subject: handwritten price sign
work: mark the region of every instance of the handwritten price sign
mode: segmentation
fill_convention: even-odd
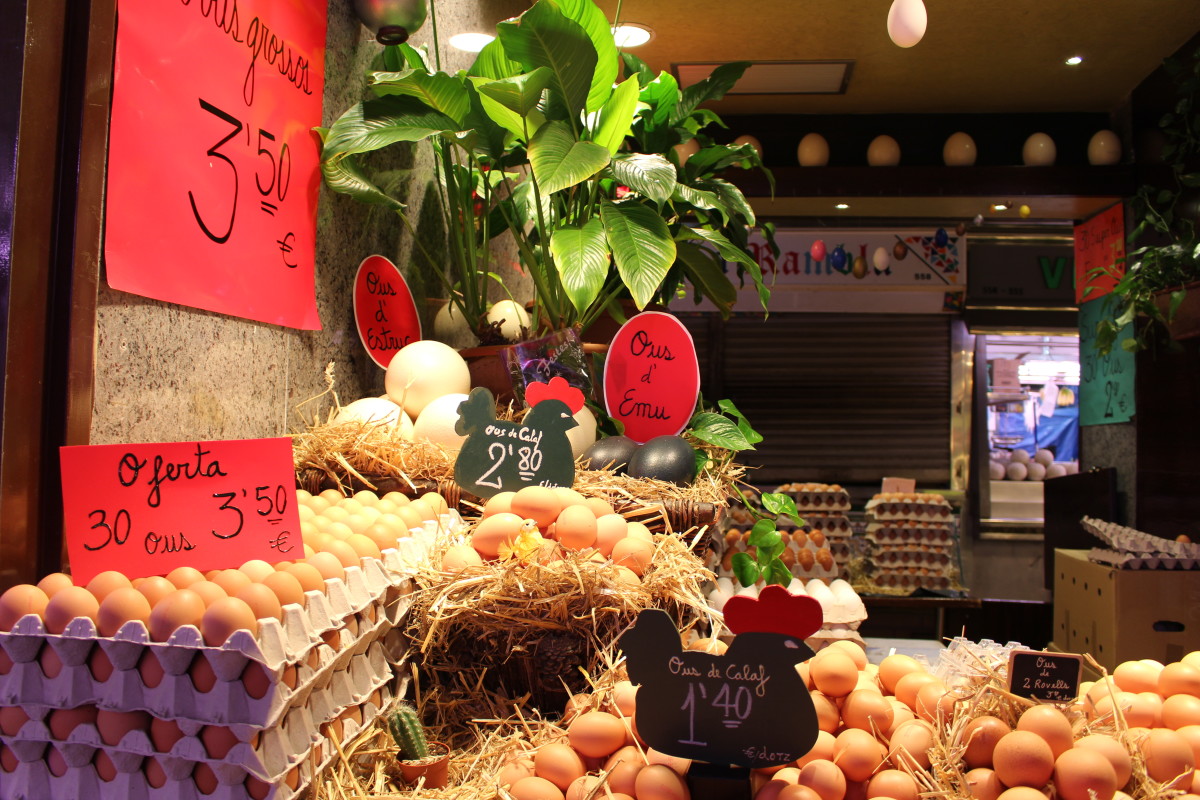
[[[1119,278],[1124,272],[1125,240],[1123,206],[1118,203],[1074,228],[1075,280],[1076,303],[1098,299],[1110,293]],[[1089,276],[1096,268],[1103,268],[1105,272]]]
[[[319,143],[311,128],[320,124],[326,28],[325,7],[307,0],[120,0],[109,151],[105,251],[108,282],[113,288],[161,300],[304,330],[320,328],[313,287]]]
[[[1008,675],[1011,692],[1021,697],[1057,703],[1072,703],[1077,696],[1082,668],[1082,657],[1076,654],[1013,650],[1010,654]]]
[[[371,255],[361,263],[356,276],[353,299],[355,318],[360,339],[368,353],[380,367],[386,369],[397,351],[411,342],[422,338],[420,319],[410,290],[405,280],[393,263],[383,256]]]
[[[287,438],[125,445],[74,446],[60,448],[65,533],[72,572],[77,582],[84,582],[103,570],[118,570],[130,577],[162,575],[179,566],[191,566],[201,570],[235,567],[252,558],[275,562],[303,553],[295,495],[291,441]]]
[[[644,312],[633,317],[618,331],[611,344],[605,364],[603,386],[608,414],[624,423],[626,435],[641,444],[659,435],[676,435],[685,428],[694,411],[699,391],[699,368],[694,343],[689,332],[676,317],[660,312]]]

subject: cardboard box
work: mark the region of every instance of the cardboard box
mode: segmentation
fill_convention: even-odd
[[[1019,373],[1020,359],[994,359],[989,362],[992,368],[992,390],[1009,389],[1020,389]]]
[[[1054,569],[1054,641],[1064,652],[1089,653],[1110,672],[1122,661],[1149,658],[1166,663],[1177,661],[1188,652],[1200,649],[1200,570],[1122,570],[1088,561],[1086,550],[1055,549]]]

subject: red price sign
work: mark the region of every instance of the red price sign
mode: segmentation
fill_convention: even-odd
[[[627,437],[643,443],[656,436],[678,434],[685,428],[694,411],[699,391],[699,366],[693,341],[689,332],[674,316],[660,312],[644,312],[633,317],[618,331],[611,344],[605,364],[603,384],[608,414],[623,423]]]
[[[379,366],[386,369],[395,353],[404,346],[422,337],[420,320],[412,294],[405,280],[393,263],[383,256],[373,255],[364,259],[357,272],[353,297],[355,318],[360,339],[368,353]]]
[[[1100,299],[1110,293],[1113,287],[1124,273],[1125,239],[1123,205],[1118,203],[1074,228],[1076,303]],[[1102,268],[1107,271],[1089,278],[1089,273],[1098,268]]]
[[[319,141],[312,128],[321,122],[326,24],[325,7],[307,0],[240,0],[236,3],[201,0],[120,0],[109,146],[105,244],[106,275],[112,288],[148,297],[260,321],[304,329],[321,328],[315,300],[314,267]]]
[[[73,578],[81,584],[105,570],[118,570],[131,578],[164,574],[181,565],[204,570],[235,567],[253,558],[273,562],[302,555],[291,442],[287,437],[272,439],[62,447],[60,453],[64,501],[64,529]]]

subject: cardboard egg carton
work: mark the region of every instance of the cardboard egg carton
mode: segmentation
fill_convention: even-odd
[[[1200,544],[1170,540],[1116,524],[1085,516],[1081,521],[1082,527],[1105,542],[1113,550],[1135,557],[1120,564],[1123,568],[1153,568],[1166,569],[1193,568],[1196,561],[1200,560]],[[1179,566],[1184,561],[1191,561],[1194,565],[1190,567]],[[1152,559],[1156,566],[1146,566]],[[1138,566],[1132,566],[1136,560]]]
[[[928,572],[919,572],[916,574],[947,574],[953,567],[953,560],[950,554],[946,552],[932,552],[903,549],[885,549],[874,554],[871,560],[881,569],[907,569],[928,570]]]
[[[14,663],[7,674],[0,676],[0,705],[42,705],[65,708],[88,704],[115,710],[145,710],[158,717],[190,719],[205,723],[270,727],[291,707],[302,703],[322,676],[338,669],[401,620],[411,602],[411,581],[391,584],[377,559],[363,559],[363,566],[346,568],[346,581],[327,580],[327,593],[308,592],[308,607],[285,605],[285,621],[261,620],[257,639],[247,631],[236,631],[221,647],[206,646],[199,631],[193,626],[180,627],[165,643],[152,642],[141,622],[128,622],[113,638],[98,637],[91,619],[74,619],[60,635],[47,634],[36,616],[23,617],[9,634],[0,634],[0,643]],[[197,658],[205,659],[217,678],[210,692],[198,692],[189,674]],[[98,645],[114,668],[106,681],[96,680],[87,661]],[[243,675],[251,664],[259,665],[265,689],[260,697],[254,697],[244,688]],[[147,654],[153,654],[164,673],[157,685],[148,685],[139,666]],[[55,677],[46,676],[39,653],[51,647],[63,665]]]
[[[849,511],[851,506],[848,492],[842,486],[817,483],[788,483],[778,487],[775,492],[786,494],[793,498],[798,509],[802,514],[809,511],[822,511],[826,512],[843,511]]]
[[[853,535],[853,527],[848,517],[840,513],[810,513],[805,514],[804,518],[806,531],[818,531],[831,538],[847,538]]]
[[[829,547],[819,547],[803,532],[798,529],[794,532],[780,531],[787,546],[780,557],[795,577],[807,579],[817,578],[828,581],[837,578],[839,574],[838,565]],[[708,558],[706,565],[720,577],[734,578],[730,559],[735,552],[746,552],[748,546],[746,542],[747,536],[743,535],[735,540],[730,537],[719,554],[715,552]]]
[[[949,522],[953,513],[948,501],[940,495],[933,493],[889,493],[878,493],[866,503],[865,511],[877,520],[908,520]]]
[[[872,522],[867,525],[865,537],[880,545],[905,545],[926,544],[950,546],[954,543],[954,535],[949,522],[939,523],[916,521],[898,521]]]
[[[947,590],[955,587],[957,583],[956,571],[946,575],[920,574],[912,573],[906,569],[897,571],[887,570],[882,570],[871,576],[871,581],[875,586],[887,589],[914,590],[921,588],[937,590]]]

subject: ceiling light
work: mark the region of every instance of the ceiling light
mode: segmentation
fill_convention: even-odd
[[[449,44],[456,49],[467,52],[476,53],[481,51],[484,47],[496,38],[492,35],[483,33],[461,33],[450,37]]]
[[[996,212],[1000,212],[1008,210],[1010,207],[1009,203],[1000,202],[998,203],[994,203],[991,205],[991,209]]]
[[[1081,56],[1076,55],[1068,58],[1065,60],[1065,64],[1073,66],[1081,64],[1083,60]]]
[[[653,38],[653,31],[648,27],[634,23],[624,23],[612,28],[616,46],[620,48],[631,48],[643,45]]]
[[[835,209],[842,210],[846,210],[851,207],[846,203],[839,203],[835,205]]]

